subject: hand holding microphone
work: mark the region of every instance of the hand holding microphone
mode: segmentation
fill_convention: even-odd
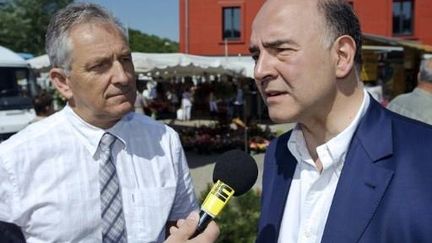
[[[177,221],[177,225],[175,228],[174,226],[170,228],[170,235],[164,243],[206,243],[215,242],[219,235],[219,228],[215,222],[210,222],[203,232],[197,236],[191,239],[190,238],[194,233],[196,229],[198,224],[199,218],[198,212],[192,212],[186,219],[182,219]]]
[[[218,215],[233,196],[239,196],[250,190],[256,181],[258,173],[258,168],[253,158],[246,153],[240,150],[231,150],[219,156],[215,164],[213,176],[214,185],[201,206],[201,210],[198,217],[196,212],[191,213],[186,219],[179,220],[176,227],[171,227],[170,232],[170,236],[164,243],[173,243],[188,242],[192,243],[210,242],[214,242],[217,238],[219,234],[219,229],[215,222],[211,221]]]

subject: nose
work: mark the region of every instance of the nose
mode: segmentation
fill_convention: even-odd
[[[275,62],[274,57],[272,57],[269,53],[265,52],[261,52],[256,62],[254,69],[254,76],[256,81],[258,82],[262,82],[274,79],[277,75],[277,73],[274,67]]]
[[[129,72],[122,64],[120,61],[116,60],[113,64],[113,70],[112,83],[124,84],[128,84],[129,82],[129,76],[130,76],[128,72]]]

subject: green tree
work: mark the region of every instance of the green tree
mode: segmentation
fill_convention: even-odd
[[[17,52],[28,52],[36,55],[40,55],[45,53],[44,49],[45,35],[48,24],[51,17],[58,9],[62,8],[74,0],[10,0],[0,6],[0,44]]]
[[[255,242],[257,233],[260,210],[260,198],[261,192],[257,190],[251,190],[241,196],[237,197],[233,197],[229,203],[225,207],[220,214],[215,220],[219,227],[221,232],[217,241],[219,243],[251,243]],[[200,196],[201,202],[203,201],[211,189],[211,185],[209,183],[207,189],[203,191]]]
[[[169,53],[178,52],[178,43],[165,38],[161,38],[157,36],[153,35],[149,35],[133,29],[129,29],[129,41],[131,49],[134,52],[162,53]]]
[[[0,45],[4,46],[16,52],[27,52],[36,55],[41,55],[45,53],[44,46],[46,30],[50,19],[55,12],[60,9],[73,2],[73,0],[10,0],[0,4]],[[133,29],[129,29],[129,39],[132,51],[137,52],[143,52],[166,53],[178,52],[178,43],[165,38],[160,38],[154,35],[149,35]]]

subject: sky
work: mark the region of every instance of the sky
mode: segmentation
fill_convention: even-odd
[[[160,37],[165,38],[178,42],[179,38],[179,12],[178,8],[179,0],[79,0],[79,2],[90,2],[102,5],[103,6],[114,14],[126,27],[138,30],[144,33],[156,35]]]

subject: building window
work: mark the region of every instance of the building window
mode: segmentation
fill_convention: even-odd
[[[223,40],[237,40],[241,38],[240,21],[240,7],[224,7],[223,10],[223,32],[222,34]]]
[[[413,33],[413,0],[393,0],[393,34],[396,35],[412,35]]]

